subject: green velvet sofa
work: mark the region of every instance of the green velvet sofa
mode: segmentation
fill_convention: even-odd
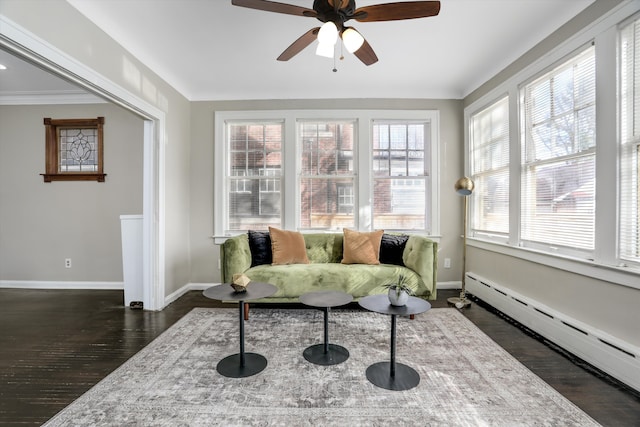
[[[386,293],[385,284],[397,282],[399,275],[404,276],[405,280],[414,290],[416,296],[432,300],[436,299],[437,243],[423,236],[410,235],[398,254],[399,264],[380,264],[376,265],[358,264],[342,264],[343,240],[343,233],[303,233],[309,264],[270,265],[266,264],[252,266],[252,253],[247,234],[238,235],[228,239],[221,245],[222,276],[223,282],[230,283],[234,274],[243,273],[253,281],[266,282],[275,285],[278,289],[275,295],[255,302],[297,302],[299,297],[308,292],[324,290],[340,290],[352,295],[355,300],[368,295]]]

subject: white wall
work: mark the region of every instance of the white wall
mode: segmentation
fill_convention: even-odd
[[[142,212],[142,145],[143,123],[141,118],[112,104],[83,105],[0,106],[0,281],[90,282],[122,282],[122,258],[119,215],[124,214],[137,214]],[[105,117],[104,136],[104,170],[107,175],[104,184],[93,181],[80,181],[44,183],[41,175],[44,171],[44,131],[43,118],[94,118],[99,116]],[[64,268],[64,258],[72,258],[72,269]]]

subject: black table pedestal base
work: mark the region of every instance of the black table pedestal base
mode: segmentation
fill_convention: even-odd
[[[397,391],[410,389],[416,387],[420,381],[420,377],[417,371],[406,365],[399,363],[395,363],[395,375],[391,377],[391,362],[379,362],[369,366],[366,371],[366,378],[373,384],[384,389]]]
[[[325,353],[325,344],[317,344],[309,347],[304,350],[303,355],[306,360],[312,363],[325,366],[339,364],[345,361],[349,358],[349,353],[347,349],[341,346],[334,344],[327,344],[328,347]]]
[[[244,353],[245,361],[244,366],[241,365],[241,354],[235,354],[225,357],[217,364],[217,370],[221,375],[232,378],[242,378],[254,375],[265,369],[267,365],[267,359],[262,355],[254,353]]]

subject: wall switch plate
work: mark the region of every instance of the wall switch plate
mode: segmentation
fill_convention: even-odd
[[[449,258],[445,258],[444,261],[444,268],[448,268],[447,269],[451,268],[451,259]]]

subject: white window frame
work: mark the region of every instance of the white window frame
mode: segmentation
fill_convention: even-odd
[[[226,217],[228,198],[219,196],[229,194],[225,177],[227,165],[226,123],[243,120],[268,121],[282,121],[284,128],[284,139],[282,165],[282,184],[281,191],[283,228],[293,230],[299,229],[297,210],[300,203],[298,187],[298,179],[300,168],[297,153],[297,120],[321,120],[325,121],[355,119],[357,140],[355,150],[356,189],[354,187],[357,214],[356,219],[356,228],[360,230],[370,230],[372,222],[372,179],[371,136],[372,124],[374,120],[420,120],[431,122],[431,190],[429,202],[429,211],[425,214],[431,218],[431,230],[423,231],[436,240],[440,237],[439,147],[439,110],[260,110],[258,111],[215,111],[214,144],[214,227],[214,242],[219,244],[232,235],[228,230]]]
[[[623,4],[548,52],[533,63],[519,71],[487,93],[471,102],[464,110],[465,154],[465,175],[469,173],[469,125],[471,116],[485,107],[505,96],[509,95],[510,180],[509,237],[506,242],[498,242],[478,236],[468,237],[468,245],[523,259],[551,267],[634,288],[640,290],[640,266],[630,265],[620,262],[617,252],[618,220],[618,125],[618,62],[617,58],[618,44],[618,25],[637,13],[638,1]],[[560,63],[571,54],[590,42],[594,42],[596,51],[596,189],[597,199],[595,225],[595,250],[590,258],[548,252],[533,248],[522,247],[520,243],[520,185],[521,167],[519,87],[536,76]]]

